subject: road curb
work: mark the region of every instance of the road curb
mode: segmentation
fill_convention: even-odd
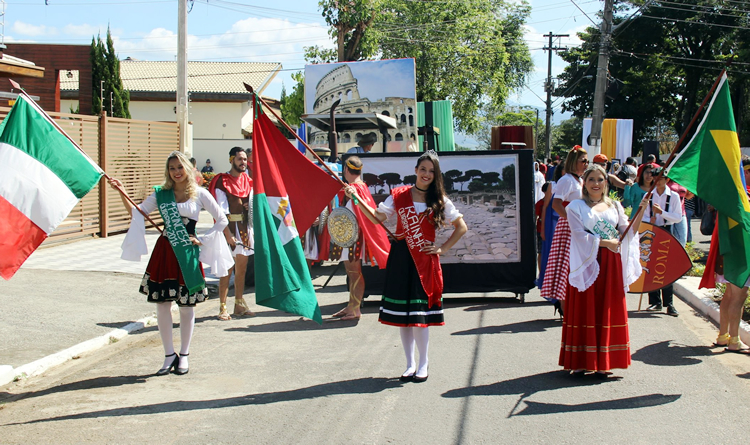
[[[712,320],[718,325],[719,323],[719,305],[711,298],[705,295],[705,290],[699,289],[700,277],[684,277],[674,283],[674,291],[677,296],[685,302]],[[742,341],[746,344],[750,344],[750,325],[741,320],[740,325],[739,334]]]
[[[121,328],[115,329],[107,333],[83,342],[61,351],[47,356],[33,362],[14,368],[8,365],[4,365],[0,366],[0,386],[22,379],[39,375],[54,367],[76,358],[82,354],[94,351],[120,340],[130,334],[141,330],[150,326],[156,325],[156,316],[150,316],[128,324]]]

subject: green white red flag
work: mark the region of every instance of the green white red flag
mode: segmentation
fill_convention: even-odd
[[[99,181],[104,172],[75,146],[53,123],[50,117],[35,103],[24,95],[20,95],[13,107],[0,126],[0,275],[7,280],[11,278],[24,262],[70,213],[73,208]]]
[[[340,183],[310,161],[289,142],[264,113],[257,113],[253,125],[253,169],[254,195],[253,213],[256,299],[257,304],[296,314],[322,323],[321,314],[299,237],[299,233],[304,233],[311,225],[322,210],[342,187]]]

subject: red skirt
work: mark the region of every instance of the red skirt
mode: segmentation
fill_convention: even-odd
[[[600,247],[597,260],[600,266],[600,271],[595,283],[584,292],[578,291],[575,287],[568,285],[567,302],[562,334],[559,364],[567,370],[607,371],[614,368],[625,369],[631,364],[626,298],[623,285],[621,255]]]
[[[140,286],[140,292],[146,295],[149,302],[156,303],[174,301],[181,306],[193,306],[200,302],[205,301],[208,297],[208,291],[205,287],[197,293],[190,294],[187,288],[177,259],[168,240],[165,236],[160,236],[154,248]],[[201,264],[199,263],[201,275],[206,278]]]

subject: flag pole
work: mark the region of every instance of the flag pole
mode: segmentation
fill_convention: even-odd
[[[289,132],[295,136],[297,140],[303,144],[303,145],[329,173],[331,175],[344,187],[348,185],[340,179],[336,173],[328,166],[296,132],[269,106],[261,96],[255,93],[252,87],[248,84],[243,82],[244,85],[248,92],[252,93],[271,113]],[[396,239],[395,235],[386,227],[383,221],[379,223],[392,238]],[[369,214],[374,219],[379,221],[371,211],[366,206],[362,209]]]
[[[668,159],[664,164],[668,167],[680,149],[686,138],[692,128],[708,102],[722,78],[726,73],[726,68],[724,68],[719,75],[713,84],[696,112],[680,138],[673,149]],[[656,178],[655,177],[650,189],[644,197],[644,199],[650,198],[658,180],[664,176],[665,167]],[[641,207],[639,206],[636,214],[632,216],[626,230],[620,238],[621,242],[627,233],[631,228],[638,215],[641,211]]]
[[[98,164],[80,147],[76,141],[71,138],[58,123],[41,108],[21,87],[18,83],[11,79],[9,80],[14,89],[18,89],[23,96],[39,111],[48,118],[49,122],[77,148],[79,152],[89,159],[91,163],[98,166]],[[125,197],[130,204],[134,207],[161,233],[164,231],[142,210],[139,207],[127,194],[124,190],[117,186],[112,185],[121,195]],[[103,177],[108,180],[113,179],[99,167],[103,174]]]

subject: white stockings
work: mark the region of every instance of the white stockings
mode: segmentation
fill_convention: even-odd
[[[171,310],[171,302],[156,303],[157,322],[158,328],[164,349],[165,357],[163,368],[168,367],[175,358],[171,355],[175,353],[172,332],[173,322]],[[191,340],[194,328],[195,318],[193,307],[180,307],[180,331],[181,343],[179,368],[188,368],[188,357]]]
[[[429,327],[400,327],[400,331],[402,344],[406,356],[407,364],[407,368],[403,375],[405,376],[414,374],[416,372],[416,377],[426,377],[428,374],[428,359],[429,331]],[[415,345],[419,352],[419,364],[417,368],[415,359]]]

